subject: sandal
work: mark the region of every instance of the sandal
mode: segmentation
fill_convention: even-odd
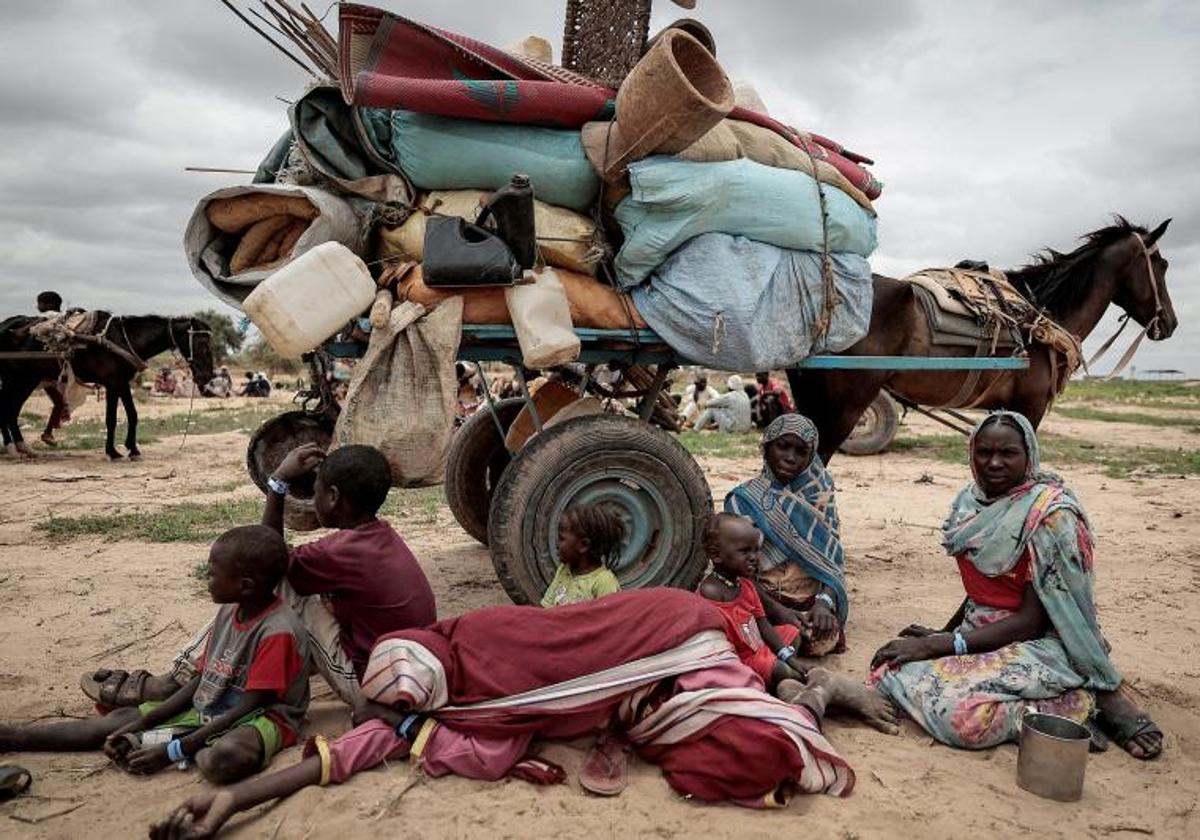
[[[110,709],[121,707],[137,706],[146,700],[144,693],[146,682],[152,674],[142,668],[131,672],[120,670],[99,669],[82,675],[80,681],[81,690],[88,698],[101,705]]]
[[[594,794],[602,796],[614,796],[620,794],[625,788],[627,783],[626,772],[630,747],[628,743],[609,732],[603,732],[585,755],[579,771],[579,780],[581,787]]]
[[[16,797],[24,793],[31,787],[32,777],[29,771],[22,767],[14,765],[0,765],[0,801],[5,801]]]
[[[1122,719],[1117,719],[1101,711],[1097,713],[1096,719],[1099,727],[1116,743],[1132,756],[1140,760],[1150,760],[1158,757],[1162,752],[1162,742],[1163,732],[1148,716],[1144,714]],[[1156,751],[1142,755],[1135,755],[1130,751],[1130,747],[1135,738],[1139,736],[1157,734],[1160,740]]]

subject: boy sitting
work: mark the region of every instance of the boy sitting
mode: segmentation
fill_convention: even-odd
[[[321,526],[339,530],[291,550],[282,597],[299,616],[311,639],[315,667],[343,701],[354,706],[360,697],[358,681],[377,637],[387,634],[437,621],[434,596],[430,584],[407,545],[388,522],[376,517],[392,485],[388,462],[376,448],[363,445],[343,446],[326,455],[322,447],[309,443],[291,451],[271,476],[262,523],[282,535],[284,499],[289,485],[315,471],[314,508]],[[191,677],[196,668],[195,657],[203,648],[208,632],[206,627],[179,653],[171,673],[155,676],[143,671],[130,673],[105,669],[83,675],[84,692],[108,706],[131,705],[146,699],[162,699]]]
[[[0,752],[33,751],[72,751],[100,748],[117,763],[132,773],[151,773],[192,757],[207,781],[226,785],[260,771],[280,749],[293,744],[309,701],[308,674],[310,664],[307,635],[296,616],[274,593],[287,567],[288,551],[281,534],[261,525],[232,528],[217,539],[210,549],[208,587],[212,600],[220,605],[197,674],[165,701],[144,703],[137,709],[119,708],[99,718],[50,724],[0,728]]]

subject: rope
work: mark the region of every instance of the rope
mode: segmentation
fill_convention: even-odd
[[[822,274],[824,298],[822,315],[813,323],[813,347],[817,345],[818,341],[823,341],[831,328],[834,311],[842,302],[836,288],[829,247],[829,229],[828,214],[825,194],[818,173],[817,161],[805,139],[801,147],[810,160],[813,172],[813,181],[816,186],[821,214],[822,228]]]

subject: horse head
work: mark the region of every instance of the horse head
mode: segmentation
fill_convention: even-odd
[[[1148,327],[1147,334],[1151,340],[1158,341],[1169,338],[1178,327],[1178,320],[1165,281],[1168,262],[1159,251],[1158,242],[1170,223],[1169,218],[1147,234],[1133,230],[1128,248],[1122,250],[1123,258],[1128,259],[1126,270],[1120,274],[1120,282],[1113,301],[1142,327]]]
[[[211,328],[205,323],[197,318],[170,318],[168,327],[174,347],[186,360],[192,373],[194,383],[203,392],[204,387],[212,380],[214,372],[214,361],[211,346]]]

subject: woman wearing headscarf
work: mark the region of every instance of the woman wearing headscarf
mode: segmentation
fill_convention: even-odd
[[[844,626],[849,608],[844,578],[844,559],[833,479],[817,453],[818,431],[810,419],[795,413],[782,415],[769,425],[762,436],[763,468],[759,476],[736,486],[725,498],[725,511],[749,517],[764,535],[758,582],[770,596],[783,605],[803,613],[802,621],[809,629],[798,652],[811,657],[844,650]]]
[[[1161,753],[1162,733],[1120,687],[1121,680],[1099,626],[1093,596],[1093,535],[1081,503],[1058,475],[1041,470],[1037,437],[1029,421],[1021,414],[1001,410],[984,419],[970,436],[969,455],[974,481],[959,493],[943,526],[943,547],[956,559],[966,594],[963,604],[941,632],[913,625],[875,653],[871,681],[940,742],[963,748],[984,748],[1019,739],[1023,713],[1030,708],[1087,724],[1093,719],[1133,756],[1147,760]],[[1096,748],[1103,748],[1103,738],[1093,726]]]

